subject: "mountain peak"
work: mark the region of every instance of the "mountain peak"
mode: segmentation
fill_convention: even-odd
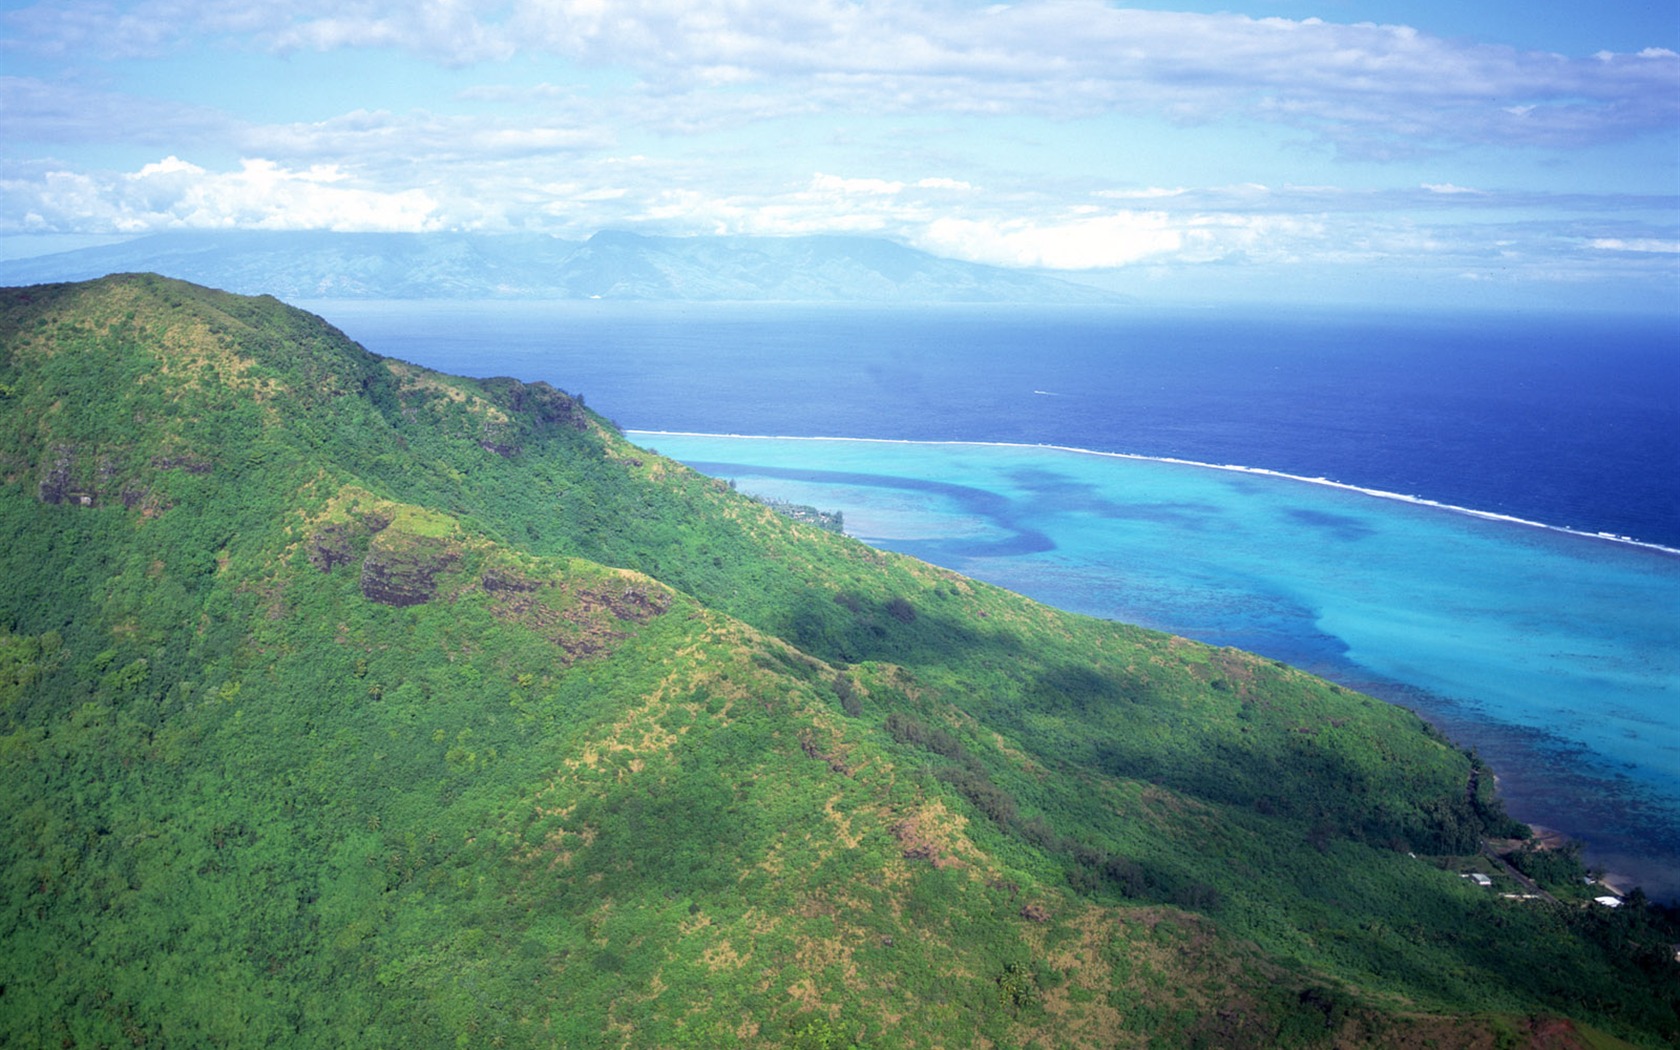
[[[639,246],[645,245],[661,240],[667,240],[671,238],[661,238],[621,229],[603,229],[591,235],[584,243],[591,245],[604,246],[608,245]]]

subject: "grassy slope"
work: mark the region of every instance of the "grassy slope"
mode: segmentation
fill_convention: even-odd
[[[1165,1045],[1521,1039],[1531,1014],[1562,1014],[1653,1044],[1676,1034],[1675,971],[1644,916],[1516,905],[1471,887],[1431,856],[1472,854],[1498,808],[1466,793],[1471,764],[1409,714],[1251,656],[1067,614],[780,517],[622,439],[566,395],[539,384],[455,379],[365,354],[308,314],[153,277],[5,292],[0,307],[0,805],[4,842],[0,1026],[19,1045],[110,1042],[573,1045],[935,1045]]]

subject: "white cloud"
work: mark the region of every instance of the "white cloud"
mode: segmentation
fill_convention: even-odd
[[[1146,187],[1135,189],[1109,189],[1097,191],[1096,196],[1108,199],[1131,200],[1155,200],[1183,196],[1187,191],[1183,188]]]
[[[228,134],[236,123],[227,116],[208,107],[130,96],[87,88],[78,84],[31,77],[0,76],[0,143],[67,143],[119,141],[166,146],[184,138],[198,140]]]
[[[810,188],[813,192],[821,194],[833,194],[841,196],[863,195],[872,196],[891,196],[902,192],[906,186],[902,182],[875,178],[846,178],[818,173],[811,179]]]
[[[310,5],[288,8],[294,16],[290,22],[267,35],[270,46],[281,51],[298,49],[323,51],[351,47],[402,47],[453,65],[510,58],[519,51],[519,42],[502,27],[480,16],[479,8],[488,6],[465,0],[410,0],[389,4],[329,5],[327,14],[309,18]]]
[[[602,149],[613,144],[609,129],[497,117],[440,115],[424,112],[397,114],[380,111],[358,110],[325,121],[246,127],[236,137],[242,147],[251,152],[294,159],[353,156],[366,165],[412,166],[417,156],[432,163],[463,160],[482,162],[537,155]]]
[[[927,4],[811,2],[794,8],[767,0],[700,0],[675,10],[665,4],[630,0],[604,5],[557,1],[526,6],[508,22],[534,45],[587,62],[625,64],[670,90],[697,84],[696,71],[721,66],[786,87],[808,101],[878,111],[944,109],[978,113],[1092,113],[1116,110],[1160,112],[1183,121],[1242,115],[1303,126],[1362,156],[1392,155],[1441,142],[1563,143],[1600,140],[1677,123],[1680,59],[1656,53],[1586,60],[1443,40],[1406,27],[1115,8],[1095,0],[1037,0],[975,12]]]
[[[986,220],[943,218],[932,221],[918,239],[921,245],[938,253],[998,265],[1071,270],[1121,267],[1154,256],[1177,252],[1185,246],[1185,232],[1161,212],[1120,212],[1057,222],[1036,222],[1024,219]]]
[[[0,14],[0,24],[12,30],[0,45],[48,55],[78,54],[98,59],[161,57],[178,51],[192,38],[210,37],[252,41],[261,47],[282,51],[303,49],[326,50],[348,47],[402,47],[453,63],[508,58],[518,49],[512,37],[489,16],[502,4],[467,0],[391,0],[345,3],[340,0],[293,0],[281,5],[257,0],[134,0],[124,3],[107,0],[42,0],[32,5]]]
[[[1649,238],[1595,238],[1590,243],[1592,248],[1605,251],[1662,254],[1680,254],[1680,241]]]
[[[107,177],[48,170],[33,180],[9,179],[0,182],[0,214],[32,216],[11,229],[72,229],[84,232],[147,232],[178,228],[319,229],[345,231],[421,231],[438,227],[438,203],[425,190],[382,191],[346,185],[353,179],[335,165],[316,165],[296,171],[262,158],[245,159],[237,171],[212,171],[172,155],[130,173]]]
[[[1134,273],[1207,263],[1441,268],[1504,274],[1577,266],[1584,272],[1674,272],[1676,200],[1657,172],[1613,179],[1621,194],[1594,184],[1607,154],[1537,172],[1562,149],[1680,127],[1680,56],[1664,48],[1573,58],[1444,40],[1405,27],[1143,10],[1092,0],[1029,0],[979,10],[948,0],[417,0],[292,0],[54,0],[0,15],[0,54],[25,56],[0,82],[0,231],[135,231],[186,227],[539,230],[574,237],[612,226],[666,233],[871,233],[972,260],[1063,269],[1130,267]],[[120,80],[89,72],[95,58],[114,53],[249,59],[253,79],[225,105],[251,104],[260,84],[328,65],[297,50],[340,51],[346,82],[260,103],[263,118],[90,87]],[[1322,167],[1328,141],[1345,157],[1389,158],[1457,152],[1383,176],[1364,168],[1343,187],[1326,185],[1347,169]],[[351,73],[369,47],[387,51],[366,66],[414,83],[374,89]],[[1663,138],[1612,155],[1655,158]],[[1520,191],[1523,178],[1579,192]],[[183,64],[164,79],[178,93],[192,68]],[[69,55],[55,78],[41,54]],[[1237,126],[1260,119],[1306,132]],[[421,62],[472,69],[415,72]],[[395,96],[416,109],[378,109]]]
[[[264,159],[243,160],[239,172],[211,174],[193,183],[175,208],[183,226],[231,226],[266,229],[317,229],[371,231],[419,231],[433,227],[437,202],[423,190],[388,192],[339,186],[346,176],[334,166],[320,165],[294,172]]]
[[[970,192],[976,188],[968,181],[942,177],[929,177],[918,180],[915,184],[917,188]]]
[[[1240,117],[1301,126],[1352,156],[1383,158],[1465,143],[1561,146],[1611,140],[1680,124],[1680,56],[1663,47],[1579,58],[1438,38],[1405,26],[1146,10],[1087,0],[1029,0],[977,10],[951,0],[801,0],[516,0],[297,0],[284,6],[220,0],[142,0],[120,9],[91,0],[56,0],[11,14],[12,46],[64,53],[127,47],[146,54],[181,46],[198,35],[236,37],[241,47],[293,49],[396,48],[451,66],[526,55],[559,56],[589,67],[631,69],[661,104],[649,106],[641,119],[706,128],[719,119],[749,120],[754,110],[791,111],[821,107],[873,113],[917,111],[1074,115],[1121,111],[1160,114],[1181,122]]]
[[[161,161],[144,165],[139,171],[128,177],[136,181],[141,180],[174,175],[200,176],[204,175],[204,169],[181,160],[177,157],[170,155]]]

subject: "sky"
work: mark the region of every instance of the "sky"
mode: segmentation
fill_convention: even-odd
[[[879,236],[947,257],[1049,272],[1150,298],[1204,302],[1252,299],[1680,311],[1680,3],[1625,0],[1599,6],[1572,0],[1248,0],[1135,4],[1050,0],[997,4],[923,0],[49,0],[0,4],[0,254],[16,256],[167,230],[272,229],[522,232],[580,240],[603,228],[663,235],[852,233]]]

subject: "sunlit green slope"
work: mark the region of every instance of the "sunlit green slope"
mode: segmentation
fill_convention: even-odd
[[[1068,614],[788,519],[624,440],[578,401],[544,384],[453,378],[368,354],[307,313],[149,276],[0,291],[0,1046],[958,1046],[1583,1045],[1674,1040],[1679,975],[1657,912],[1509,899],[1465,881],[1485,835],[1509,832],[1484,774],[1410,714],[1249,655]]]

